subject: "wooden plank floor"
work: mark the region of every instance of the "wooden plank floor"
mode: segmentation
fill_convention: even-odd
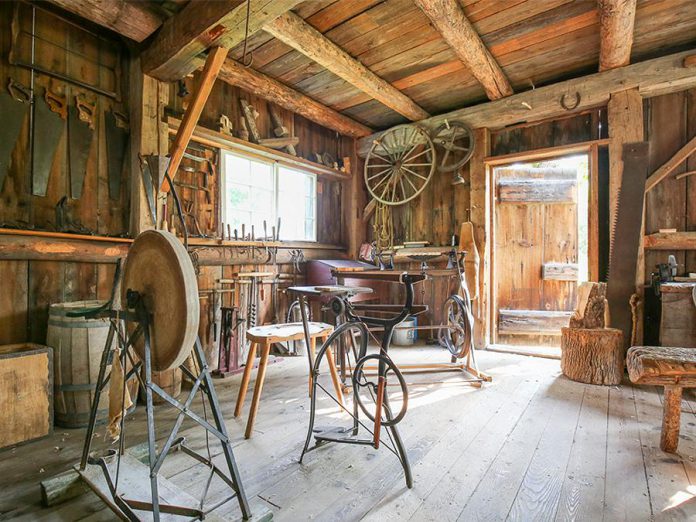
[[[482,351],[479,364],[495,378],[480,390],[461,384],[458,374],[409,375],[410,409],[400,428],[414,471],[415,487],[408,491],[398,462],[390,452],[355,446],[329,445],[308,454],[302,466],[297,462],[306,432],[309,401],[306,392],[306,361],[298,357],[270,366],[253,438],[246,442],[242,436],[246,418],[231,418],[240,378],[216,382],[248,496],[254,505],[264,504],[273,510],[275,520],[414,520],[696,520],[696,400],[688,393],[683,403],[682,432],[678,455],[665,454],[659,450],[661,391],[651,387],[598,387],[571,382],[560,375],[559,361]],[[53,437],[0,453],[0,520],[113,520],[113,514],[91,493],[49,509],[40,507],[39,481],[69,468],[78,460],[84,431],[57,429]],[[161,473],[190,493],[200,491],[208,477],[204,468],[177,452],[166,461]],[[144,440],[144,414],[141,408],[127,423],[127,443],[132,446]],[[439,349],[394,350],[396,361],[414,358],[447,360]],[[340,422],[342,417],[328,398],[320,401],[321,424]],[[185,425],[184,433],[194,448],[205,449],[205,440],[200,429]],[[239,515],[235,503],[224,504],[220,514],[231,519]],[[225,497],[224,487],[212,485],[212,500]],[[160,406],[158,420],[173,419],[171,412]],[[94,442],[101,446],[102,428]]]

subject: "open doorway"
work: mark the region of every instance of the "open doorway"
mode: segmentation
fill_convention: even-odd
[[[589,278],[588,243],[588,205],[590,190],[589,154],[581,153],[535,162],[517,163],[496,166],[493,170],[495,193],[493,220],[494,239],[493,260],[493,342],[495,348],[546,356],[560,356],[560,329],[567,324],[576,304],[577,285]]]

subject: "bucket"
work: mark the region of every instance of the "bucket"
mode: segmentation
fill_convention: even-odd
[[[400,346],[410,346],[414,344],[417,337],[417,332],[415,329],[417,322],[415,318],[408,318],[397,325],[393,332],[392,340],[392,344]]]
[[[46,344],[54,349],[54,421],[56,425],[68,428],[86,427],[89,422],[92,401],[94,399],[102,354],[105,347],[110,325],[107,319],[69,317],[67,313],[86,308],[93,308],[102,305],[101,301],[92,300],[55,304],[50,306]],[[104,422],[108,415],[108,384],[101,393],[97,416],[97,422]],[[132,380],[128,385],[132,395],[137,389],[137,381]]]
[[[152,373],[152,381],[169,394],[172,398],[176,398],[181,394],[183,371],[179,368],[173,368],[173,369],[161,371],[162,372],[154,371]],[[167,402],[162,398],[157,393],[153,393],[153,404],[161,404]],[[142,402],[145,402],[145,394],[141,389],[140,393]],[[145,373],[144,371],[143,371],[143,378]]]

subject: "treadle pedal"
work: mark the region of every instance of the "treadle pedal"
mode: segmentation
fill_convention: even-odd
[[[362,438],[357,435],[352,435],[353,427],[333,427],[332,428],[320,429],[313,429],[314,435],[317,442],[337,442],[372,446],[374,442],[372,438]]]

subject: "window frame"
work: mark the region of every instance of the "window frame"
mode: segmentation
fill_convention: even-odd
[[[271,167],[272,182],[273,190],[273,215],[270,226],[274,226],[279,216],[279,201],[280,195],[279,186],[281,173],[280,172],[281,167],[307,176],[312,179],[313,189],[313,214],[312,239],[300,238],[287,238],[285,239],[279,238],[280,241],[293,241],[318,243],[318,223],[318,174],[294,165],[287,165],[280,161],[262,157],[242,151],[232,150],[221,148],[220,161],[221,165],[220,169],[221,177],[220,190],[221,212],[222,222],[228,223],[228,203],[226,199],[226,195],[228,186],[227,165],[226,156],[231,155],[244,160],[265,164]]]

